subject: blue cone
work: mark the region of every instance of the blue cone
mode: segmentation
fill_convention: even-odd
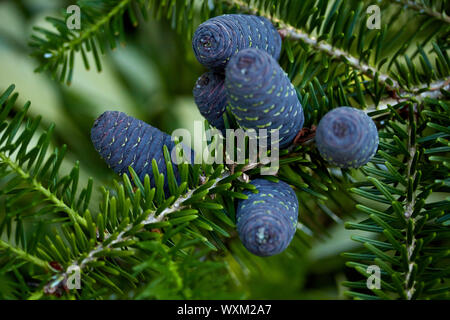
[[[223,70],[232,56],[243,49],[252,47],[264,50],[277,60],[279,59],[281,48],[281,38],[276,29],[267,18],[253,15],[237,14],[227,14],[214,17],[199,25],[194,34],[192,44],[195,55],[199,62],[206,67],[218,71]]]
[[[371,118],[363,111],[352,107],[340,107],[330,111],[321,119],[317,128],[315,138],[317,147],[322,157],[331,164],[343,168],[358,168],[368,163],[375,154],[377,150],[379,142],[378,132],[375,124]]]
[[[142,121],[118,111],[106,111],[96,119],[91,130],[91,139],[95,148],[111,169],[121,176],[124,173],[129,175],[128,167],[131,166],[135,171],[142,182],[146,174],[149,175],[152,188],[155,184],[152,167],[152,159],[156,160],[159,172],[165,175],[164,188],[167,197],[168,193],[167,169],[163,153],[163,146],[166,145],[170,154],[175,146],[174,140],[172,142],[171,136],[148,124]],[[179,184],[180,180],[177,165],[173,164],[174,174]],[[182,145],[185,152],[189,151],[184,144]],[[194,155],[191,150],[191,162]]]
[[[253,193],[250,191],[243,191],[249,199],[239,201],[236,214],[237,229],[240,239],[247,250],[254,254],[262,257],[275,255],[280,253],[286,249],[292,240],[296,231],[299,205],[295,192],[288,184],[282,181],[274,182],[263,179],[255,179],[250,183],[258,189],[259,193]]]

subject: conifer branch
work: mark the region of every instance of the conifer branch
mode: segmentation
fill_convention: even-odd
[[[6,242],[2,240],[0,240],[0,249],[8,250],[21,259],[31,263],[44,269],[48,271],[49,267],[48,263],[35,256],[31,255],[23,250],[19,248],[13,246],[9,243]]]
[[[441,90],[450,91],[450,76],[448,78],[436,81],[428,85],[412,88],[412,93],[403,91],[394,97],[387,98],[382,100],[376,105],[370,105],[365,111],[368,113],[380,110],[385,110],[388,114],[388,105],[395,105],[399,103],[409,101],[412,99],[417,102],[421,103],[424,99],[429,98],[438,99],[443,97]],[[384,115],[385,113],[374,116],[377,117]],[[422,90],[428,87],[428,90],[424,91]]]
[[[64,280],[69,276],[70,270],[74,270],[74,268],[84,269],[88,263],[98,260],[96,254],[103,251],[112,250],[115,244],[132,239],[134,235],[127,235],[128,232],[136,226],[132,223],[128,225],[120,232],[117,235],[105,232],[105,241],[100,243],[87,253],[87,256],[80,261],[76,260],[64,271],[61,273],[61,277],[58,279]],[[183,209],[190,205],[184,206],[183,202],[191,198],[197,189],[201,187],[202,183],[199,187],[190,190],[184,195],[175,200],[173,204],[162,211],[159,215],[155,215],[156,211],[147,210],[144,214],[147,215],[140,224],[138,231],[143,229],[147,225],[163,221],[170,214]],[[230,171],[224,171],[221,176],[217,178],[213,184],[205,190],[210,190],[216,187],[220,181],[230,176]],[[113,236],[115,236],[113,240],[105,242]]]
[[[103,17],[98,21],[91,25],[85,30],[79,33],[78,35],[66,42],[63,42],[61,46],[57,48],[57,51],[47,53],[51,54],[50,58],[56,61],[62,56],[64,56],[65,52],[73,50],[77,48],[86,41],[92,38],[98,31],[109,23],[111,19],[121,12],[121,10],[125,9],[129,4],[132,0],[121,0]],[[75,35],[72,32],[71,35]]]
[[[367,299],[416,299],[440,297],[448,277],[448,269],[441,259],[447,259],[448,225],[447,200],[437,201],[428,198],[430,192],[447,192],[448,186],[441,180],[448,170],[448,92],[450,88],[447,48],[440,35],[433,45],[436,61],[419,45],[413,58],[401,50],[394,55],[389,66],[381,69],[389,49],[395,48],[396,43],[384,43],[383,33],[376,34],[370,45],[363,42],[373,35],[365,36],[363,3],[334,1],[333,9],[326,19],[329,1],[314,1],[317,10],[311,15],[307,2],[286,1],[226,0],[230,12],[257,14],[268,18],[277,26],[282,37],[292,40],[286,43],[286,53],[290,64],[285,68],[299,92],[307,121],[288,150],[282,150],[279,166],[279,178],[291,182],[299,197],[309,196],[296,228],[311,238],[327,230],[327,224],[309,224],[322,212],[339,224],[341,220],[325,202],[335,202],[335,193],[345,194],[348,186],[351,192],[376,204],[372,207],[368,201],[361,201],[356,208],[370,217],[358,223],[347,223],[346,228],[376,233],[374,237],[355,237],[356,241],[365,245],[367,251],[344,254],[353,261],[349,263],[367,278],[366,267],[376,264],[383,270],[382,290],[374,289],[370,296],[363,281],[348,282],[352,297]],[[268,163],[231,164],[225,169],[204,164],[191,168],[179,166],[183,184],[174,183],[174,172],[170,170],[160,173],[155,168],[153,183],[147,176],[143,184],[131,168],[131,177],[124,175],[122,184],[115,182],[116,190],[106,191],[95,222],[88,209],[93,184],[82,190],[78,198],[78,166],[66,177],[60,178],[58,159],[63,160],[64,153],[56,152],[45,162],[47,147],[39,144],[26,155],[28,142],[36,128],[23,122],[24,114],[8,115],[14,106],[14,97],[6,105],[3,121],[8,127],[2,141],[8,138],[6,146],[0,150],[0,161],[5,175],[13,175],[19,184],[6,187],[1,195],[7,204],[4,222],[0,226],[8,235],[6,240],[0,240],[0,251],[7,259],[1,259],[0,271],[28,277],[26,268],[11,270],[9,263],[19,260],[47,271],[36,294],[62,293],[73,270],[83,270],[83,289],[73,295],[78,298],[104,298],[109,296],[97,290],[102,284],[119,292],[128,287],[122,276],[133,284],[152,286],[159,281],[171,286],[170,277],[176,278],[176,290],[181,289],[190,277],[176,273],[187,263],[180,258],[186,247],[192,249],[190,258],[204,257],[204,250],[197,250],[198,240],[211,247],[220,247],[222,240],[219,234],[229,238],[229,231],[212,221],[217,218],[234,228],[235,201],[244,197],[239,191],[257,175],[257,169]],[[223,12],[222,5],[210,6],[210,1],[202,1],[200,10],[190,2],[165,1],[118,0],[102,2],[102,8],[86,3],[86,25],[79,31],[66,30],[63,19],[49,19],[61,34],[36,28],[45,38],[32,37],[36,55],[45,60],[40,69],[62,74],[60,79],[71,78],[74,55],[81,53],[87,69],[86,52],[91,52],[100,71],[98,50],[109,40],[111,49],[115,47],[117,38],[124,39],[123,16],[127,11],[137,22],[134,9],[139,6],[142,11],[155,7],[155,16],[172,16],[172,28],[192,31],[194,14],[200,13],[202,20]],[[332,168],[309,145],[314,142],[315,126],[328,111],[336,106],[357,104],[380,121],[379,149],[369,165],[360,169],[365,179],[355,179],[352,172]],[[21,219],[35,212],[45,215],[45,221],[60,223],[62,236],[45,231],[45,243],[38,237],[28,237],[27,221]],[[420,21],[450,23],[445,11],[438,12],[444,5],[428,5],[428,1],[395,0],[400,4],[423,15]],[[16,131],[21,126],[26,126],[25,134],[13,143]],[[30,161],[31,171],[23,164],[35,155],[39,157],[38,165]],[[165,197],[164,182],[169,180],[170,198]],[[17,296],[23,297],[31,291],[25,285]],[[32,193],[33,201],[29,207],[22,207]],[[9,90],[0,101],[1,107],[13,90]],[[367,108],[366,98],[370,98],[377,103]],[[128,299],[140,289],[123,293]],[[353,51],[354,39],[358,39],[358,53]],[[207,231],[212,233],[213,244],[205,236]],[[324,61],[337,61],[328,69]],[[62,219],[53,219],[54,213],[63,214]],[[158,234],[145,232],[153,228],[158,228]],[[388,204],[381,212],[378,204]],[[12,157],[21,145],[23,151]],[[174,274],[167,277],[160,269]],[[355,34],[356,29],[359,21],[362,28]],[[404,53],[406,65],[399,60]],[[282,66],[288,64],[283,55]],[[433,260],[427,265],[423,258]],[[341,27],[348,22],[352,27]],[[392,29],[382,31],[389,35]],[[113,280],[116,275],[121,281]]]
[[[409,244],[408,239],[405,243],[407,253],[406,254],[407,259],[408,269],[405,276],[405,287],[407,299],[410,300],[414,294],[415,288],[415,281],[409,287],[409,282],[413,271],[414,263],[411,259],[413,253],[416,245],[416,239],[413,232],[412,237]],[[415,181],[417,171],[413,167],[412,169],[414,159],[416,155],[417,147],[416,143],[411,142],[416,139],[412,137],[416,134],[416,133],[411,122],[408,122],[408,131],[409,135],[408,142],[408,146],[409,158],[408,156],[406,171],[407,169],[407,177],[406,181]],[[404,216],[407,223],[409,219],[413,219],[412,216],[415,207],[416,201],[416,191],[414,190],[411,195],[411,199],[406,199],[405,210]]]
[[[181,210],[187,207],[183,205],[183,202],[191,198],[194,194],[197,189],[190,189],[184,196],[180,196],[172,205],[165,209],[157,216],[153,214],[146,218],[143,223],[145,225],[153,223],[160,222],[164,220],[166,216],[176,211]],[[207,190],[210,190],[217,186],[220,181],[226,178],[230,175],[230,171],[226,171],[218,178],[217,178],[213,185],[207,188]]]
[[[22,179],[29,182],[34,190],[38,192],[44,196],[48,200],[52,202],[55,206],[59,208],[64,212],[68,214],[69,218],[73,221],[75,221],[84,226],[88,225],[87,224],[85,219],[77,213],[74,209],[69,206],[62,200],[55,196],[56,195],[46,188],[38,181],[28,173],[23,170],[19,165],[7,156],[2,152],[0,152],[0,157],[1,161],[8,165],[11,169],[17,173]]]
[[[374,80],[375,73],[378,73],[378,82],[383,85],[384,85],[387,90],[393,92],[399,89],[400,87],[399,83],[386,74],[381,73],[380,71],[358,59],[342,49],[336,48],[323,41],[319,41],[314,37],[304,32],[300,29],[279,22],[279,25],[284,25],[279,31],[281,35],[289,39],[302,41],[317,50],[326,54],[334,59],[347,62],[352,68],[358,70],[363,74]],[[279,19],[274,18],[275,21]]]

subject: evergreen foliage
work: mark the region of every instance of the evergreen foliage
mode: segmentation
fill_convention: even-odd
[[[126,41],[125,18],[135,24],[144,19],[166,19],[190,43],[196,26],[210,18],[225,13],[249,13],[265,17],[273,23],[283,38],[280,64],[293,84],[304,111],[304,128],[289,147],[280,151],[280,168],[276,177],[294,187],[299,203],[299,223],[289,254],[293,255],[327,235],[325,223],[340,223],[355,212],[365,214],[365,219],[344,223],[347,229],[367,232],[368,236],[353,235],[352,240],[363,245],[361,250],[341,253],[348,267],[358,271],[358,278],[345,281],[347,297],[359,299],[433,299],[449,297],[450,122],[450,77],[448,0],[377,1],[382,13],[381,29],[367,29],[369,1],[347,0],[236,0],[218,1],[146,0],[119,0],[97,1],[80,0],[83,29],[67,30],[64,17],[47,19],[52,28],[35,28],[30,44],[40,62],[39,72],[48,72],[57,80],[70,83],[74,75],[75,56],[80,55],[87,70],[94,63],[99,72],[102,68],[102,56]],[[163,149],[168,173],[163,175],[153,164],[154,188],[148,175],[140,179],[133,169],[112,185],[101,186],[99,194],[91,179],[86,186],[78,186],[80,169],[78,164],[66,173],[60,168],[67,146],[55,147],[52,140],[53,124],[44,129],[40,118],[28,116],[29,102],[19,109],[17,105],[18,95],[11,84],[0,97],[0,299],[45,299],[58,297],[83,299],[128,298],[227,298],[231,282],[228,263],[222,259],[221,252],[234,250],[227,241],[236,235],[236,203],[256,188],[248,182],[257,177],[262,164],[229,165],[209,164],[179,164],[180,181],[174,177],[168,149]],[[342,105],[364,110],[376,123],[380,139],[378,151],[369,163],[357,170],[332,167],[320,155],[314,144],[315,127],[327,112]],[[366,284],[370,264],[381,267],[381,288],[368,289]],[[81,270],[81,290],[68,290],[65,282],[74,267]],[[355,210],[343,207],[342,198],[351,199]],[[235,125],[231,113],[226,113],[225,126]],[[90,199],[101,196],[100,206],[94,207]],[[166,180],[169,194],[163,192]]]
[[[295,193],[290,186],[282,181],[275,182],[263,179],[255,179],[251,182],[257,189],[259,193],[255,194],[248,192],[244,193],[250,198],[239,201],[236,214],[237,228],[240,237],[245,247],[251,252],[260,256],[269,256],[281,253],[288,247],[297,229],[298,201]]]

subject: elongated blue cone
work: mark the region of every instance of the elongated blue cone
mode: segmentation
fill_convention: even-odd
[[[328,162],[342,168],[357,168],[366,164],[375,154],[377,150],[379,142],[378,132],[375,124],[372,119],[361,110],[350,107],[340,107],[329,111],[320,121],[316,133],[316,145],[322,157]]]
[[[192,44],[194,52],[199,62],[206,67],[215,70],[223,70],[231,57],[238,52],[243,49],[252,47],[264,50],[278,60],[280,55],[281,47],[281,38],[276,29],[268,19],[260,16],[240,14],[224,14],[210,19],[199,25],[194,34]]]
[[[244,246],[252,253],[259,256],[271,256],[280,253],[286,249],[292,240],[294,236],[298,219],[298,201],[295,193],[291,187],[286,183],[282,181],[276,183],[263,179],[256,179],[251,182],[260,192],[256,194],[249,191],[244,192],[248,197],[248,199],[239,201],[236,214],[238,234]]]
[[[245,129],[266,129],[268,133],[272,130],[279,130],[280,147],[285,147],[289,145],[303,126],[304,120],[303,110],[298,98],[296,92],[287,75],[279,65],[277,61],[264,51],[252,48],[242,50],[232,57],[226,69],[226,76],[225,85],[231,110],[238,124]]]
[[[165,178],[164,184],[166,195],[168,194],[167,169],[163,153],[163,146],[166,145],[170,154],[176,144],[171,140],[171,136],[144,122],[118,111],[106,111],[96,119],[91,130],[91,139],[95,148],[108,165],[111,168],[118,174],[129,174],[128,167],[131,166],[135,171],[142,182],[146,174],[149,174],[151,185],[155,186],[152,167],[152,159],[156,159],[159,172],[164,174]],[[173,164],[174,173],[178,182],[180,182],[177,166]],[[188,150],[183,146],[184,150]]]
[[[213,72],[206,72],[200,77],[198,79],[194,87],[193,92],[194,99],[200,112],[208,121],[211,125],[222,131],[226,128],[223,119],[223,113],[225,112],[227,104],[227,98],[224,86],[224,76]]]

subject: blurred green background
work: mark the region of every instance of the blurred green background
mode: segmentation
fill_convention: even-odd
[[[90,175],[94,178],[95,186],[110,184],[115,176],[100,158],[90,142],[90,129],[96,117],[106,110],[119,110],[145,121],[168,133],[177,128],[186,128],[192,131],[194,120],[202,120],[192,97],[192,89],[196,80],[205,70],[196,60],[185,35],[179,35],[170,28],[169,22],[151,20],[134,28],[127,22],[127,44],[103,56],[103,71],[98,74],[95,70],[85,71],[82,61],[76,61],[73,83],[69,86],[54,81],[45,74],[39,74],[32,72],[39,64],[30,54],[28,43],[33,26],[50,26],[43,19],[47,16],[61,16],[64,9],[73,1],[24,0],[0,2],[0,91],[4,90],[13,82],[20,95],[18,104],[22,105],[29,99],[32,103],[30,115],[43,115],[43,129],[52,122],[56,124],[54,139],[56,145],[67,144],[69,150],[64,168],[71,168],[76,160],[80,161],[81,184],[85,184]],[[338,284],[346,279],[351,280],[359,278],[351,269],[345,267],[345,260],[339,254],[345,251],[358,250],[357,243],[350,239],[350,235],[358,232],[345,230],[341,218],[325,219],[319,216],[313,223],[326,231],[321,239],[312,238],[307,241],[297,235],[289,249],[283,254],[269,258],[257,258],[246,251],[235,237],[228,244],[231,253],[219,252],[219,256],[225,261],[231,275],[230,290],[236,292],[237,297],[259,299],[343,299],[343,288]],[[353,207],[352,201],[344,197],[335,211],[349,213]],[[301,210],[310,210],[307,199],[299,199],[302,204]],[[306,234],[311,231],[305,227]]]

